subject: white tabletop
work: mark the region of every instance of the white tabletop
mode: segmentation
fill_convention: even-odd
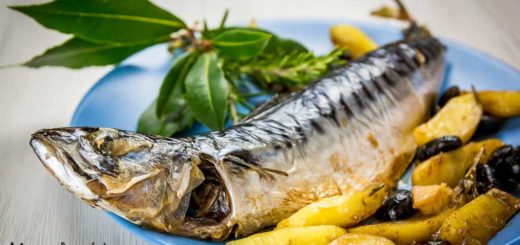
[[[94,83],[111,69],[110,67],[89,68],[78,70],[59,68],[33,69],[17,67],[0,70],[0,244],[62,244],[104,244],[144,244],[141,240],[119,226],[101,211],[90,208],[61,187],[54,178],[46,172],[28,145],[30,134],[40,128],[64,126],[68,125],[75,107],[81,98]],[[515,67],[520,69],[520,13],[520,1],[514,0],[406,0],[409,9],[418,20],[427,24],[435,34],[456,40],[492,55]],[[230,8],[230,22],[243,23],[251,19],[278,19],[297,18],[328,19],[333,18],[366,19],[370,10],[388,1],[347,0],[195,0],[162,0],[154,2],[175,13],[190,23],[205,16],[210,23],[217,24],[225,8]],[[65,35],[47,30],[28,18],[5,8],[6,5],[19,5],[43,1],[23,0],[0,0],[0,65],[19,63],[66,39]]]

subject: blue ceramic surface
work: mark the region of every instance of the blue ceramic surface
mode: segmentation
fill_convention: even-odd
[[[168,69],[171,64],[171,56],[166,50],[166,45],[158,45],[147,49],[129,58],[100,80],[85,96],[77,108],[71,123],[72,126],[86,126],[109,127],[130,130],[135,130],[139,116],[157,95],[160,84]],[[455,84],[467,89],[473,84],[478,90],[485,89],[501,89],[520,90],[520,72],[492,57],[447,39],[443,39],[444,44],[448,47],[447,57],[448,65],[444,88]],[[340,20],[326,21],[299,20],[297,21],[275,21],[259,22],[260,26],[268,29],[284,37],[300,40],[309,48],[320,54],[327,53],[332,47],[328,39],[328,29],[332,24],[348,22],[361,28],[378,43],[382,44],[400,39],[401,35],[399,28],[379,23],[370,23]],[[108,215],[130,231],[151,244],[216,244],[210,242],[190,239],[143,229],[124,220],[113,214]],[[489,244],[520,244],[520,215],[516,215],[509,223]],[[520,145],[520,118],[508,120],[503,130],[497,135],[505,142],[516,145]],[[193,129],[183,133],[185,134],[199,133],[208,129],[198,125]]]

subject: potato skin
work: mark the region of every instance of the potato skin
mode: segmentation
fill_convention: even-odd
[[[348,195],[333,196],[327,198],[321,199],[302,208],[289,217],[279,222],[276,229],[287,227],[296,227],[322,225],[334,225],[342,227],[348,227],[360,222],[374,214],[381,205],[389,191],[386,186],[379,186]]]
[[[388,239],[380,236],[369,235],[367,234],[348,233],[332,241],[329,245],[365,245],[369,244],[374,245],[394,245],[395,243]]]
[[[330,37],[333,43],[337,46],[341,47],[345,49],[355,58],[359,57],[370,51],[377,49],[378,45],[369,37],[363,32],[359,29],[353,26],[345,24],[338,24],[331,27],[330,32]]]
[[[483,162],[486,162],[494,151],[504,144],[499,139],[489,139],[483,141],[473,142],[453,151],[445,153],[441,153],[417,165],[412,174],[412,184],[415,186],[437,185],[445,182],[449,187],[455,187],[463,177],[467,169],[474,163],[474,159],[483,146],[485,149]]]
[[[520,116],[520,91],[482,91],[478,93],[479,99],[485,112],[493,116],[498,117],[509,117]]]
[[[228,242],[227,245],[267,245],[276,244],[280,245],[301,244],[325,245],[337,238],[347,233],[345,230],[339,227],[330,225],[324,225],[322,226],[296,227],[284,228],[255,234],[245,238]]]
[[[419,146],[423,145],[434,139],[444,136],[451,135],[458,136],[463,143],[467,143],[471,138],[475,131],[478,125],[483,112],[482,106],[477,101],[475,97],[472,93],[468,93],[456,97],[448,101],[444,107],[428,121],[417,127],[414,131],[414,135],[416,142]]]
[[[484,244],[506,225],[507,221],[520,209],[520,200],[505,192],[495,189],[491,189],[452,213],[451,215],[447,217],[440,229],[440,238],[453,244]]]
[[[391,240],[397,244],[409,244],[429,241],[432,234],[436,232],[441,226],[443,222],[453,211],[453,209],[447,209],[438,214],[428,217],[424,217],[400,221],[389,222],[362,226],[354,228],[348,229],[348,233],[358,233],[375,235],[384,237]]]

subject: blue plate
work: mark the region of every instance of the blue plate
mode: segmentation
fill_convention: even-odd
[[[172,57],[167,51],[165,45],[159,45],[149,48],[129,58],[95,84],[85,96],[77,108],[71,123],[72,126],[86,126],[109,127],[130,130],[135,130],[139,116],[157,95],[162,80],[171,64]],[[448,47],[447,57],[448,65],[444,88],[455,84],[467,89],[473,84],[478,90],[485,89],[499,89],[520,90],[520,72],[492,57],[447,39],[443,39],[443,43]],[[386,24],[349,21],[342,20],[320,21],[299,20],[297,21],[274,21],[260,22],[259,26],[266,28],[282,36],[302,41],[304,45],[318,53],[324,54],[332,48],[329,39],[328,30],[330,26],[336,23],[351,23],[361,28],[379,44],[384,44],[401,38],[400,28]],[[128,222],[113,214],[108,214],[120,224],[135,234],[151,244],[216,244],[210,242],[190,239],[144,229]],[[516,215],[509,223],[489,244],[520,244],[520,215]],[[510,144],[520,145],[520,118],[508,120],[498,137]],[[199,127],[187,133],[200,132],[207,129]]]

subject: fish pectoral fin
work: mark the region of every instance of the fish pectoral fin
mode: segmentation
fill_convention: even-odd
[[[279,170],[267,168],[260,168],[263,170],[267,172],[268,172],[280,175],[287,177],[290,175],[286,172]]]
[[[159,174],[162,170],[158,169],[154,169],[154,170],[149,173],[148,173],[134,177],[127,182],[122,185],[118,185],[112,182],[115,182],[113,181],[110,182],[106,180],[108,179],[102,179],[102,183],[106,186],[107,190],[106,194],[109,195],[115,195],[122,194],[131,188],[136,184],[146,179],[152,178]]]
[[[285,176],[290,176],[286,172],[279,170],[268,168],[262,167],[255,164],[249,163],[246,161],[238,157],[231,155],[229,155],[224,158],[225,163],[226,162],[227,162],[243,167],[254,170],[255,171],[259,173],[261,177],[266,177],[272,180],[274,180],[275,179],[273,175],[274,174]]]

